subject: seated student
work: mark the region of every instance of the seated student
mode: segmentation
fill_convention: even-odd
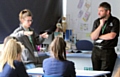
[[[24,58],[24,55],[23,55],[26,49],[22,43],[18,41],[18,39],[16,37],[8,36],[4,39],[4,44],[3,49],[5,47],[7,42],[9,41],[7,40],[14,39],[18,42],[16,43],[19,43],[22,49],[21,60],[24,64],[23,56]],[[35,68],[35,66],[31,64],[29,64],[29,68]],[[29,76],[32,77],[40,77],[38,76]]]
[[[0,58],[0,77],[29,77],[27,73],[26,74],[26,70],[22,62],[21,61],[21,54],[22,50],[20,44],[17,42],[15,41],[17,40],[12,39],[8,40],[8,41],[5,46],[2,54]]]
[[[71,77],[76,77],[75,69],[74,65],[75,64],[71,61],[66,60],[66,52],[65,47],[66,49],[66,44],[64,40],[62,39],[64,38],[59,37],[55,37],[55,38],[50,45],[50,51],[51,57],[46,59],[44,59],[43,63],[43,67],[44,75],[56,76]]]

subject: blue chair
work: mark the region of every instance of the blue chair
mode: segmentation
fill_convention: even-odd
[[[58,76],[46,75],[41,76],[44,77],[64,77],[62,76]]]
[[[80,40],[76,42],[76,46],[77,50],[84,50],[91,51],[93,47],[93,45],[91,41],[87,40]]]

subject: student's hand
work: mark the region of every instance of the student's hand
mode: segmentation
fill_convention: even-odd
[[[48,38],[49,36],[47,33],[47,32],[44,33],[39,35],[43,38]]]
[[[44,38],[48,38],[50,36],[47,34],[42,36]]]
[[[33,34],[33,31],[24,31],[24,35],[25,35],[29,36]]]

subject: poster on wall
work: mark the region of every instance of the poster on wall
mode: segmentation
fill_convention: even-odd
[[[80,26],[80,31],[89,31],[89,27],[90,23],[89,22],[91,14],[91,0],[79,0],[78,6],[77,6],[79,10],[78,15],[78,19],[81,20],[81,21],[78,26]],[[84,4],[84,5],[83,6],[83,4]]]
[[[74,4],[71,0],[69,0],[67,6],[67,17],[66,15],[67,19],[68,29],[72,29],[74,34],[76,34],[81,33],[86,35],[83,36],[82,34],[82,36],[86,38],[87,36],[89,39],[89,34],[87,34],[91,32],[91,24],[92,26],[91,19],[91,13],[92,13],[91,11],[92,7],[91,9],[92,1],[93,0],[75,0]],[[80,38],[78,34],[77,36]]]

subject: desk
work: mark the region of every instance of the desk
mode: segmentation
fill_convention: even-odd
[[[93,77],[98,76],[105,75],[111,72],[107,71],[90,71],[80,70],[76,70],[76,77]],[[43,68],[33,68],[35,69],[31,69],[27,70],[27,73],[30,75],[43,75],[44,73],[43,72]]]

